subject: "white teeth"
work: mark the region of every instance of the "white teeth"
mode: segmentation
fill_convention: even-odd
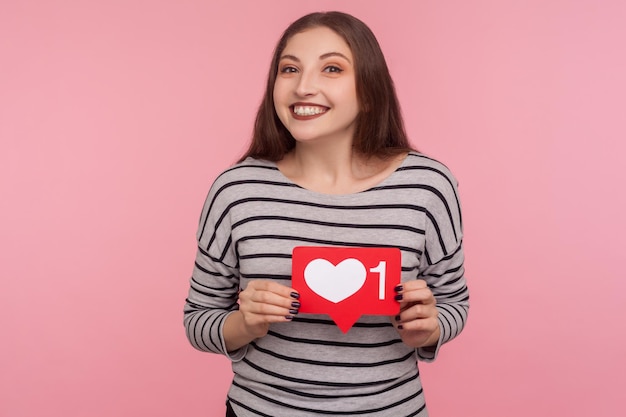
[[[325,108],[314,106],[294,106],[294,113],[300,116],[308,116],[320,114],[324,113],[326,110]]]

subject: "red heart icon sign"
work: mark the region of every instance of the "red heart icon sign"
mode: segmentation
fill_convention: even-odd
[[[347,332],[362,315],[396,315],[400,309],[395,297],[394,287],[400,283],[401,275],[401,251],[396,248],[355,248],[333,247],[295,247],[292,254],[292,285],[300,294],[300,313],[315,313],[328,314],[343,332]]]

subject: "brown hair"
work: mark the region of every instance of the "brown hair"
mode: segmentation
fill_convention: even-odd
[[[274,105],[273,94],[280,57],[291,37],[303,31],[317,27],[327,27],[342,37],[349,46],[354,57],[355,65],[356,91],[361,110],[357,118],[353,144],[355,151],[365,156],[387,157],[411,150],[404,127],[400,109],[394,86],[381,49],[373,33],[363,22],[352,16],[341,12],[319,12],[306,15],[295,21],[286,29],[275,48],[268,76],[265,93],[257,114],[250,146],[240,161],[248,157],[277,161],[282,159],[286,153],[295,147],[295,140],[277,116]]]

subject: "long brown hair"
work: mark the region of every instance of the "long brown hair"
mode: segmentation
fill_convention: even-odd
[[[280,57],[291,37],[303,31],[317,27],[326,27],[334,31],[346,41],[354,56],[356,89],[357,97],[361,110],[357,117],[353,143],[354,150],[364,156],[372,156],[387,157],[411,150],[404,127],[399,104],[393,83],[381,49],[372,31],[360,20],[346,13],[333,11],[313,13],[304,16],[292,23],[284,32],[275,49],[268,75],[265,93],[257,114],[251,143],[248,150],[240,160],[250,157],[275,161],[281,160],[285,154],[295,147],[296,141],[279,119],[274,107],[273,90],[277,75]]]

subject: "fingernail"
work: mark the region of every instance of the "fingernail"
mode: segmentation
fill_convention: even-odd
[[[289,313],[293,315],[297,315],[298,314],[298,310],[294,309],[290,309],[289,312]]]
[[[291,292],[290,295],[292,298],[299,299],[300,297],[300,295],[299,294],[295,292]]]
[[[398,316],[395,316],[395,320],[398,321],[400,321],[401,318],[400,315],[396,315]]]
[[[291,303],[291,306],[295,308],[300,308],[301,304],[299,301],[295,301]]]
[[[394,298],[395,300],[400,301],[403,299],[403,295],[401,294],[397,294]]]
[[[292,315],[287,315],[284,317],[288,320],[293,320],[294,316]]]
[[[402,331],[403,327],[402,325],[398,325],[397,327],[400,331],[401,329]]]
[[[403,290],[403,286],[404,285],[400,284],[395,287],[394,286],[394,291],[397,292],[399,292]]]

